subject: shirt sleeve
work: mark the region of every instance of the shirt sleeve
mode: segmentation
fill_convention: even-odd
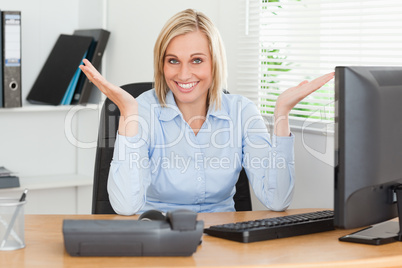
[[[242,113],[243,137],[243,165],[253,189],[258,199],[269,209],[277,211],[282,211],[288,208],[291,202],[293,196],[295,175],[294,164],[294,135],[292,134],[288,137],[279,137],[274,135],[271,142],[266,125],[254,104],[251,103],[245,107]]]
[[[110,168],[108,182],[108,192],[111,205],[117,214],[126,215],[131,215],[137,213],[144,205],[146,201],[147,178],[150,178],[150,172],[148,152],[148,147],[146,141],[140,137],[140,134],[133,137],[120,136],[117,132],[113,157]]]

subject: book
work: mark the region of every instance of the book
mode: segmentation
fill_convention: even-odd
[[[2,166],[0,166],[0,189],[2,188],[6,188],[19,187],[20,185],[19,178],[16,176],[12,175],[12,172],[6,168]]]
[[[0,177],[0,189],[3,188],[7,188],[20,187],[19,177],[15,176],[3,176],[5,177]]]
[[[76,73],[77,69],[81,63],[83,58],[87,52],[93,40],[93,37],[61,34],[58,38],[52,50],[40,72],[29,93],[26,99],[31,103],[35,103],[55,105],[66,104],[62,101],[68,89],[68,88]]]

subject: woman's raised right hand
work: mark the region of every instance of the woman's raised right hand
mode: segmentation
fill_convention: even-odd
[[[127,117],[138,114],[138,106],[137,102],[133,96],[121,88],[114,85],[106,80],[87,59],[83,60],[84,65],[80,65],[80,68],[91,82],[103,93],[112,101],[117,105],[119,109],[122,116]]]
[[[91,82],[112,101],[117,105],[120,111],[119,134],[125,136],[135,136],[138,132],[138,104],[135,98],[130,94],[121,88],[112,84],[105,79],[87,59],[83,60],[84,65],[80,65],[79,67],[84,73]]]

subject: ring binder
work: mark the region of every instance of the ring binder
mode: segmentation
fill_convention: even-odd
[[[2,60],[3,78],[2,76],[3,98],[3,105],[5,108],[18,107],[22,107],[21,90],[21,11],[4,11],[1,13],[3,46]]]

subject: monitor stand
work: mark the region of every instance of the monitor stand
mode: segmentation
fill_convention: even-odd
[[[397,205],[399,222],[394,220],[388,221],[374,225],[364,229],[345,236],[339,238],[340,241],[360,243],[367,244],[376,245],[380,245],[394,242],[398,241],[402,241],[402,183],[394,188],[397,198]]]

